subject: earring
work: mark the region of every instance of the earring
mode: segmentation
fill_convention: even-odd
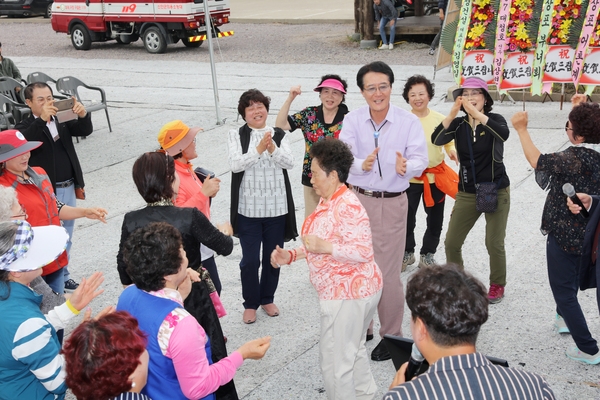
[[[131,387],[134,388],[136,387],[136,383],[134,382],[132,382]]]

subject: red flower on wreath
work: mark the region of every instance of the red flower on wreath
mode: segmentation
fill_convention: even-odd
[[[569,36],[569,32],[574,19],[579,18],[581,13],[581,6],[582,0],[555,0],[553,14],[552,24],[548,41],[549,44],[559,45],[567,43]]]

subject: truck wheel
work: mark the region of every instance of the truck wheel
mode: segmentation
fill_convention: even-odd
[[[162,33],[158,27],[153,26],[149,28],[144,32],[143,36],[144,44],[146,49],[149,53],[158,54],[164,53],[167,47],[166,40]]]
[[[91,47],[91,40],[90,35],[86,27],[80,24],[76,24],[73,28],[71,32],[71,37],[72,43],[75,49],[80,50],[89,50]]]
[[[117,42],[117,43],[126,45],[131,43],[132,41],[130,35],[119,35],[115,38]]]
[[[189,48],[197,48],[201,46],[202,45],[204,41],[201,41],[191,42],[187,39],[183,39],[182,41],[185,46]]]

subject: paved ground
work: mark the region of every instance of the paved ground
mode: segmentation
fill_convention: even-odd
[[[40,70],[56,77],[73,75],[92,85],[103,86],[108,96],[113,133],[109,133],[104,113],[96,112],[93,117],[96,132],[76,146],[84,169],[88,199],[80,205],[98,205],[109,209],[110,217],[106,225],[91,221],[78,221],[75,229],[71,273],[78,280],[98,269],[106,274],[105,293],[92,304],[94,312],[115,303],[121,291],[115,261],[123,216],[126,212],[145,206],[131,180],[131,166],[140,153],[157,149],[156,134],[165,122],[178,118],[206,129],[198,137],[199,158],[193,163],[214,170],[222,180],[222,190],[213,203],[213,222],[228,220],[230,173],[227,161],[226,135],[229,129],[237,129],[243,122],[236,115],[237,99],[246,88],[258,87],[273,99],[269,122],[273,123],[290,85],[301,84],[306,92],[294,102],[293,111],[318,102],[318,97],[310,90],[322,74],[336,72],[352,81],[360,65],[232,63],[227,58],[217,64],[222,115],[227,122],[217,126],[209,65],[204,62],[169,60],[133,62],[125,58],[105,60],[99,48],[94,59],[79,59],[77,51],[70,57],[13,56],[24,74]],[[554,308],[545,270],[544,237],[538,232],[545,193],[536,186],[532,171],[523,156],[517,136],[513,135],[505,145],[505,160],[511,181],[511,210],[507,234],[508,278],[505,301],[490,307],[490,318],[483,328],[477,345],[484,353],[507,359],[511,366],[541,373],[549,382],[558,399],[592,399],[600,397],[597,366],[587,366],[568,360],[563,351],[573,343],[569,336],[561,336],[553,330]],[[325,399],[318,363],[319,316],[316,293],[308,281],[307,266],[301,262],[283,269],[276,300],[282,315],[272,319],[259,311],[257,323],[249,326],[241,322],[242,304],[238,265],[242,255],[238,244],[232,255],[216,259],[224,286],[222,299],[229,314],[221,320],[232,351],[247,340],[264,335],[273,336],[272,346],[264,360],[247,362],[234,378],[241,398],[250,400],[293,399]],[[565,148],[567,141],[563,127],[569,110],[560,111],[557,103],[527,103],[530,114],[533,140],[544,153]],[[467,268],[487,284],[489,271],[484,242],[484,223],[479,221],[467,239],[463,251]],[[304,214],[300,176],[300,166],[304,147],[301,133],[289,134],[297,162],[291,173],[299,221]],[[401,95],[402,84],[411,74],[420,73],[432,78],[432,68],[393,64],[396,77],[392,102],[407,109]],[[431,107],[443,113],[449,112],[450,106],[441,97],[453,83],[448,71],[440,71],[435,78],[437,93]],[[589,291],[579,295],[593,335],[600,333],[600,322],[594,293]],[[384,394],[394,374],[391,362],[371,362],[379,389],[376,398]],[[346,98],[349,108],[353,109],[365,103],[353,82]],[[507,118],[522,108],[520,104],[503,103],[494,107]],[[417,238],[423,233],[424,214],[420,211]],[[410,337],[408,312],[403,322],[405,334]],[[405,281],[414,271],[414,266],[401,276]],[[447,222],[452,204],[450,199],[445,213]],[[443,244],[436,259],[444,261]],[[367,344],[369,352],[377,344],[375,340]],[[291,5],[301,2],[279,0]],[[0,31],[8,27],[0,23]]]

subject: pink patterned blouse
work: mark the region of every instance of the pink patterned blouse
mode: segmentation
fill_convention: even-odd
[[[341,186],[326,203],[322,198],[315,210],[305,221],[302,228],[302,236],[309,235],[315,235],[324,240],[331,242],[333,246],[332,254],[320,254],[306,252],[311,282],[317,291],[321,300],[342,300],[367,298],[372,296],[382,289],[382,274],[374,259],[371,228],[366,211],[354,193],[345,186]]]

